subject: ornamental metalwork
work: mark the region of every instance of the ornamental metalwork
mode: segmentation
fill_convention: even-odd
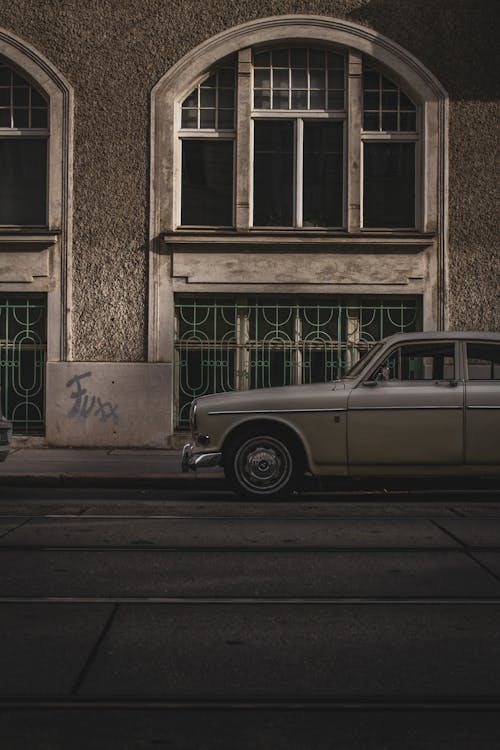
[[[422,310],[420,298],[344,299],[339,297],[308,300],[250,298],[244,299],[200,298],[178,298],[175,305],[176,345],[177,427],[182,428],[188,425],[189,406],[193,398],[212,393],[263,387],[329,381],[340,377],[382,338],[393,333],[422,330]]]
[[[43,296],[25,296],[11,294],[0,296],[0,376],[1,408],[3,413],[13,424],[14,433],[20,434],[37,435],[44,435],[44,393],[46,350],[46,302]]]

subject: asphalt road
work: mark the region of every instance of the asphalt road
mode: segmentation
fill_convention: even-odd
[[[247,503],[226,492],[0,488],[0,719],[2,747],[59,750],[73,748],[120,750],[162,747],[179,750],[339,750],[435,750],[496,750],[500,745],[500,496],[492,489],[304,494],[278,503]]]

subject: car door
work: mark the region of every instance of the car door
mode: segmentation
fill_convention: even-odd
[[[388,352],[388,356],[361,382],[351,392],[348,403],[348,459],[351,470],[365,466],[369,472],[375,466],[397,466],[456,465],[463,463],[464,444],[463,425],[464,401],[464,386],[460,376],[457,344],[452,341],[431,341],[423,340],[398,345]]]
[[[465,456],[467,464],[500,464],[500,342],[466,341],[467,375],[465,401],[466,405],[465,418]]]

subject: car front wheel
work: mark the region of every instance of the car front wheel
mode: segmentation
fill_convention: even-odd
[[[248,433],[235,440],[226,454],[225,465],[226,476],[232,485],[235,491],[248,497],[263,498],[276,498],[290,493],[294,490],[296,483],[296,460],[293,452],[285,439],[277,435]]]

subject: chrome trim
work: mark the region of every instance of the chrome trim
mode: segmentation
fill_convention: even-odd
[[[189,443],[184,445],[182,453],[181,465],[183,472],[194,471],[198,468],[203,467],[217,466],[221,463],[222,453],[218,452],[204,453],[193,453],[193,444]]]
[[[402,410],[406,411],[410,410],[414,411],[421,410],[456,410],[460,411],[464,408],[461,406],[356,406],[348,408],[351,411],[384,410],[382,411],[391,410]]]
[[[283,414],[302,413],[335,412],[347,412],[346,408],[313,408],[309,409],[277,409],[247,410],[236,410],[214,411],[209,411],[207,414],[211,416],[216,415],[229,415],[252,414]]]
[[[472,410],[485,410],[483,409],[491,410],[496,410],[500,409],[500,405],[496,406],[497,405],[466,405],[466,408]]]

